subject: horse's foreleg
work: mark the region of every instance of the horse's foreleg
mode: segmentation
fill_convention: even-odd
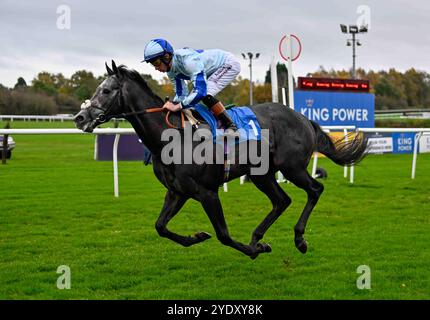
[[[309,217],[318,200],[324,189],[323,185],[309,175],[309,173],[305,170],[300,171],[288,170],[281,170],[281,171],[287,179],[293,183],[298,187],[306,191],[308,198],[307,202],[297,223],[294,228],[295,234],[295,244],[298,250],[303,253],[306,253],[307,249],[307,243],[303,236],[305,232],[306,225]]]
[[[259,190],[266,194],[266,195],[270,200],[273,207],[271,211],[265,218],[258,226],[253,233],[250,244],[254,246],[261,240],[266,232],[270,227],[285,210],[291,203],[291,199],[283,190],[278,184],[274,175],[270,174],[265,176],[250,176],[251,181],[254,183]]]
[[[255,247],[250,245],[246,245],[232,239],[228,231],[221,204],[217,193],[216,192],[200,188],[200,193],[198,199],[200,201],[214,228],[218,239],[222,244],[226,245],[238,250],[254,259],[260,254],[258,253],[269,252],[266,247]]]
[[[167,191],[164,204],[162,210],[156,223],[156,229],[160,236],[165,237],[182,245],[187,247],[197,243],[201,242],[210,238],[211,236],[207,233],[203,232],[199,232],[192,236],[182,236],[175,233],[167,229],[167,224],[179,211],[183,206],[188,199],[188,198],[171,191]]]

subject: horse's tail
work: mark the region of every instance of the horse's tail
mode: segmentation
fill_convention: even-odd
[[[326,134],[316,122],[310,121],[317,135],[317,146],[316,151],[320,152],[339,165],[354,165],[360,162],[367,154],[367,150],[368,141],[362,134],[353,132],[348,133],[348,135],[333,142],[328,134]]]

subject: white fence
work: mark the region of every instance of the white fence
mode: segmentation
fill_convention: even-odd
[[[63,122],[66,121],[71,121],[74,119],[74,115],[70,114],[58,114],[56,115],[0,115],[0,121],[6,121],[8,120],[12,122],[16,120],[24,121],[37,121],[35,122],[44,121],[52,122],[57,121]],[[117,121],[126,121],[123,119],[114,119]]]
[[[96,128],[92,134],[115,134],[115,138],[113,146],[113,164],[114,186],[114,193],[115,197],[119,197],[118,174],[118,145],[121,134],[136,134],[133,128],[117,128],[113,129],[109,128]],[[412,170],[411,179],[415,178],[417,156],[418,150],[419,138],[424,135],[430,135],[430,128],[358,128],[355,132],[370,132],[374,133],[379,132],[391,133],[394,132],[412,132],[416,133],[415,138],[415,144],[413,156]],[[29,135],[64,134],[87,134],[78,129],[0,129],[0,135]],[[343,130],[346,138],[347,136],[347,130],[353,130],[355,127],[347,126],[323,127],[324,131],[329,132],[330,130],[335,131]],[[312,174],[315,175],[317,159],[316,153],[314,159]],[[354,168],[351,166],[350,183],[354,183]],[[344,176],[347,177],[347,169],[345,166],[344,171]],[[227,184],[224,184],[224,190],[227,191]]]
[[[118,147],[119,139],[121,134],[135,134],[134,129],[130,128],[118,128],[112,129],[98,128],[93,131],[93,134],[115,134],[115,138],[113,146],[113,161],[114,183],[114,193],[115,197],[119,197],[118,174]],[[0,135],[34,135],[57,134],[87,134],[78,129],[0,129]]]
[[[51,122],[58,121],[65,122],[63,121],[68,120],[69,121],[74,119],[74,115],[65,115],[60,114],[56,115],[0,115],[0,121],[3,121],[8,120],[12,122],[15,120],[30,121],[47,121]]]

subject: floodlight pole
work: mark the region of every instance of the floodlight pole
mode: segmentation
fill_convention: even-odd
[[[356,33],[352,33],[352,42],[353,58],[352,73],[352,77],[354,80],[356,76],[355,72],[356,60],[356,47],[355,49],[356,41]]]
[[[253,58],[257,60],[260,54],[258,53],[257,52],[254,58],[254,54],[248,51],[247,56],[243,53],[242,54],[243,57],[246,61],[248,56],[249,61],[250,77],[250,105],[253,105],[253,90],[252,73],[252,62]]]
[[[347,45],[350,46],[350,40],[352,41],[352,52],[353,62],[351,74],[352,78],[355,79],[356,77],[356,45],[361,45],[356,37],[356,34],[361,33],[365,33],[368,31],[367,26],[363,26],[359,28],[359,27],[355,25],[351,25],[348,27],[345,25],[340,25],[342,33],[346,33],[345,34],[349,33],[352,35],[352,39],[347,40]]]
[[[250,77],[250,104],[252,107],[253,103],[253,91],[252,74],[252,52],[250,56],[249,55],[249,59],[250,63],[249,61]]]

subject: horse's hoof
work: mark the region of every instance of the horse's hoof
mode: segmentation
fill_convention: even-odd
[[[271,246],[269,244],[265,243],[257,243],[256,245],[257,249],[260,253],[267,252],[265,253],[270,253],[272,250]]]
[[[211,238],[211,235],[209,233],[205,232],[197,232],[195,235],[196,238],[200,241],[204,241]]]
[[[254,260],[258,257],[259,253],[260,252],[255,251],[257,252],[255,252],[252,254],[250,256],[251,259]]]
[[[296,239],[295,242],[296,247],[301,253],[305,254],[307,251],[307,241],[303,238],[299,238],[301,239]]]
[[[253,260],[257,258],[260,253],[268,253],[272,251],[272,249],[270,245],[266,243],[257,243],[255,246],[255,250],[253,254],[250,255],[250,258]]]

